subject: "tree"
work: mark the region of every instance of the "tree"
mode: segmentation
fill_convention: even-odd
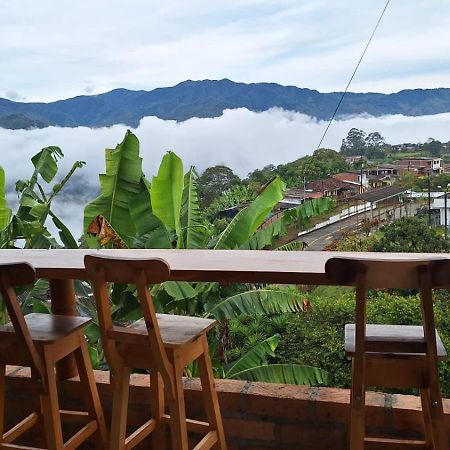
[[[449,241],[444,238],[437,230],[429,227],[424,219],[417,217],[403,217],[389,225],[385,226],[380,229],[382,236],[380,240],[375,243],[373,250],[383,252],[416,252],[420,253],[425,252],[437,253],[442,252],[448,252],[450,249]]]
[[[386,144],[384,137],[378,132],[371,132],[365,139],[366,148],[365,151],[365,155],[370,159],[380,159],[384,158],[385,154],[383,149]]]
[[[415,184],[417,180],[417,179],[416,175],[412,172],[405,172],[399,176],[396,182],[399,185],[406,188],[412,188]]]
[[[423,149],[424,151],[429,153],[432,157],[437,157],[441,156],[443,150],[443,146],[441,142],[432,138],[429,138],[427,142],[423,145]]]
[[[278,165],[276,168],[272,166],[267,166],[261,170],[256,170],[250,174],[246,181],[253,190],[255,185],[258,188],[275,176],[277,175],[290,187],[302,187],[304,176],[307,182],[322,178],[328,177],[333,174],[341,172],[350,168],[341,154],[331,149],[322,148],[317,150],[311,155],[306,156],[289,163]]]
[[[366,146],[369,148],[382,147],[386,144],[384,137],[378,132],[371,132],[373,133],[369,133],[369,134],[365,139]]]
[[[198,191],[201,207],[207,207],[217,198],[223,193],[227,191],[232,187],[240,183],[240,178],[233,171],[233,170],[226,166],[219,165],[217,166],[207,168],[201,175],[198,180]]]
[[[362,130],[356,128],[352,128],[348,133],[347,138],[343,139],[340,151],[343,155],[347,156],[351,156],[364,154],[366,147],[366,133]]]

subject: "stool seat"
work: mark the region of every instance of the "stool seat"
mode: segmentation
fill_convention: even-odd
[[[370,353],[376,353],[404,355],[423,357],[426,353],[426,342],[422,326],[398,325],[366,324],[366,334],[365,338],[366,346],[366,351]],[[355,324],[345,324],[345,351],[347,355],[353,357],[355,350]],[[448,356],[440,337],[436,329],[436,337],[437,353],[438,359],[443,360]]]
[[[175,348],[184,346],[191,343],[214,327],[216,321],[214,320],[195,317],[165,314],[156,314],[162,340],[165,347],[170,348]],[[136,338],[138,334],[148,343],[148,332],[144,318],[143,318],[126,327],[115,327],[107,333],[109,337],[120,341],[122,336],[128,338],[131,330]]]
[[[82,328],[92,320],[86,317],[73,316],[67,316],[38,313],[30,313],[24,317],[27,326],[33,341],[46,343],[51,343],[59,340]],[[12,322],[7,322],[9,323],[0,326],[0,337],[2,338],[15,336],[15,332]]]

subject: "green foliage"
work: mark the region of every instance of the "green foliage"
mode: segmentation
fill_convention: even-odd
[[[16,185],[16,191],[19,197],[18,207],[14,215],[6,205],[5,190],[5,179],[3,169],[0,170],[0,248],[15,248],[16,246],[26,248],[57,248],[61,246],[51,235],[46,227],[47,219],[51,219],[59,231],[63,245],[69,248],[77,248],[76,241],[68,229],[52,210],[52,203],[71,178],[75,171],[85,164],[81,161],[76,161],[69,172],[58,182],[48,186],[47,193],[45,188],[54,180],[58,173],[58,162],[64,155],[59,147],[52,146],[44,148],[31,158],[34,170],[30,178],[26,180],[17,180]]]
[[[268,181],[275,176],[279,176],[289,187],[296,187],[303,186],[303,179],[307,182],[326,177],[350,169],[344,158],[336,151],[329,149],[318,149],[311,155],[306,156],[290,163],[280,165],[276,167],[271,165],[265,167],[261,170],[257,169],[249,174],[247,181],[252,188],[256,190]]]
[[[350,156],[364,156],[369,159],[384,159],[386,155],[386,143],[382,135],[378,132],[372,132],[367,135],[364,131],[353,127],[348,133],[347,137],[343,139],[340,151],[343,155]]]
[[[184,188],[182,198],[182,207],[180,220],[183,232],[183,240],[185,248],[204,248],[207,237],[207,230],[203,222],[198,200],[197,187],[197,175],[194,167],[191,168],[184,177]]]
[[[212,248],[219,249],[258,248],[271,244],[279,233],[269,233],[261,240],[253,239],[260,234],[259,228],[267,218],[276,204],[283,198],[285,185],[278,177],[273,178],[245,208],[218,234],[214,234],[215,228],[205,220],[199,205],[197,190],[200,180],[192,167],[183,177],[183,162],[171,151],[164,156],[157,174],[149,183],[142,173],[142,161],[139,155],[139,142],[131,132],[127,132],[124,141],[114,150],[106,150],[106,173],[100,177],[101,195],[85,208],[85,227],[98,215],[103,215],[109,223],[109,233],[118,235],[130,246],[145,248]],[[172,313],[221,317],[225,321],[240,314],[257,315],[273,312],[299,311],[300,305],[296,297],[279,289],[252,289],[244,285],[225,287],[215,283],[192,283],[172,281],[153,286],[152,290],[157,310]],[[115,319],[122,322],[136,319],[140,314],[135,292],[132,287],[115,285],[111,293]],[[322,372],[309,369],[304,373],[298,368],[280,367],[272,371],[266,368],[260,373],[279,382],[286,376],[286,381],[298,381],[303,380],[321,382],[325,376]],[[285,218],[290,221],[303,221],[327,209],[330,203],[328,199],[323,202],[307,203]],[[213,347],[226,346],[226,339],[220,335]],[[245,372],[252,379],[259,374],[248,369],[241,371],[241,378]],[[248,362],[252,360],[252,356],[242,353],[238,356]],[[90,245],[99,246],[100,242],[87,239]],[[208,181],[224,180],[216,173],[217,177]],[[228,172],[221,169],[220,173]]]
[[[124,140],[114,149],[106,149],[105,153],[106,167],[106,172],[100,176],[101,195],[86,205],[84,213],[84,229],[86,230],[93,219],[100,215],[105,217],[124,242],[130,245],[136,231],[136,227],[131,217],[130,202],[146,188],[141,181],[143,177],[142,168],[142,160],[139,156],[139,141],[133,133],[127,131]],[[140,198],[144,203],[145,197]]]
[[[225,209],[245,204],[251,202],[256,196],[255,192],[250,189],[247,185],[239,184],[231,187],[229,190],[225,191],[211,203],[205,212],[205,218],[210,221],[214,221],[216,218],[219,212]]]
[[[181,222],[180,218],[183,190],[183,166],[180,158],[172,152],[168,152],[164,156],[160,165],[157,176],[153,177],[150,191],[151,195],[152,212],[164,224],[176,232],[179,240],[181,240]]]
[[[232,220],[225,230],[221,233],[213,249],[228,249],[239,248],[251,239],[251,238],[266,219],[273,208],[283,197],[285,185],[280,179],[276,178],[271,181],[249,206],[240,211]]]
[[[10,218],[11,214],[11,210],[7,206],[6,200],[5,181],[5,176],[4,169],[0,166],[0,231],[4,229],[8,225]]]
[[[391,224],[383,227],[380,230],[382,236],[379,241],[374,244],[373,251],[388,252],[446,252],[450,250],[450,244],[444,237],[439,234],[437,230],[429,227],[424,219],[417,217],[404,217],[395,221]]]
[[[443,146],[441,142],[432,138],[430,138],[423,146],[423,151],[429,153],[432,157],[437,157],[441,156],[443,150]]]
[[[430,178],[430,185],[432,191],[445,191],[446,187],[450,184],[450,174],[440,174]],[[413,186],[415,190],[428,191],[428,177],[423,177],[415,178]]]
[[[338,240],[327,246],[326,250],[330,251],[361,252],[367,252],[374,251],[375,244],[379,241],[380,237],[379,233],[373,233],[368,236],[362,233],[351,233],[344,235]]]
[[[202,207],[208,207],[219,197],[224,193],[228,191],[240,183],[240,178],[228,167],[219,165],[217,166],[207,168],[198,179],[198,183],[200,203]]]
[[[297,292],[278,288],[265,288],[263,289],[255,289],[248,291],[238,293],[219,301],[213,301],[207,304],[206,312],[217,319],[224,319],[237,318],[241,316],[251,316],[255,314],[268,315],[284,312],[295,312],[302,311],[302,303]]]
[[[351,379],[351,364],[345,355],[344,348],[344,324],[354,322],[355,304],[353,289],[322,286],[316,289],[309,295],[311,307],[305,314],[285,315],[285,330],[279,330],[281,337],[276,353],[275,362],[308,365],[320,367],[328,373],[328,386],[349,388]],[[370,295],[367,306],[367,319],[369,323],[416,325],[421,324],[420,300],[417,295],[403,296],[385,292],[377,292]],[[446,291],[438,291],[435,296],[434,306],[436,326],[446,348],[450,348],[450,294]],[[450,361],[445,361],[440,364],[440,372],[442,383],[442,390],[445,397],[450,397]]]

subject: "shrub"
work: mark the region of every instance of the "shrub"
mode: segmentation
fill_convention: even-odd
[[[277,362],[297,363],[319,367],[327,371],[329,375],[329,386],[349,388],[351,379],[351,364],[344,352],[344,325],[354,321],[355,301],[352,289],[334,288],[317,288],[310,296],[311,308],[305,313],[300,313],[293,315],[286,315],[286,328],[282,335],[277,354]],[[417,325],[421,323],[420,301],[417,295],[403,296],[397,293],[385,292],[372,292],[369,296],[367,308],[368,323]],[[437,291],[435,298],[435,311],[436,325],[445,347],[450,351],[450,294],[446,291]],[[450,362],[446,361],[439,364],[443,395],[450,398]]]

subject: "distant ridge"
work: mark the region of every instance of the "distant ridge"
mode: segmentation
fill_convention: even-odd
[[[237,83],[226,79],[221,80],[185,81],[172,87],[158,88],[151,91],[137,91],[118,89],[99,95],[81,96],[49,103],[23,103],[0,98],[0,127],[25,129],[52,125],[69,127],[84,126],[93,128],[121,124],[136,128],[143,117],[154,116],[166,120],[184,121],[194,117],[202,118],[222,116],[224,109],[246,108],[252,111],[259,112],[276,107],[305,114],[323,121],[330,118],[339,100],[341,92],[323,93],[314,90],[270,83]],[[392,94],[370,93],[348,93],[342,105],[338,116],[368,114],[374,116],[393,114],[401,114],[409,116],[431,115],[450,111],[450,89],[446,88],[404,90]]]

